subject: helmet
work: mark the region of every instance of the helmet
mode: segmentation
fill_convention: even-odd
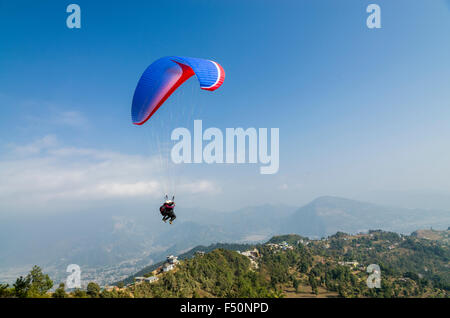
[[[174,197],[173,195],[171,201],[166,193],[165,196],[165,203],[168,204],[172,204],[174,200],[175,195]]]

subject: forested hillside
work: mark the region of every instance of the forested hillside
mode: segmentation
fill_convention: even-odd
[[[91,282],[85,290],[65,291],[63,284],[54,292],[48,292],[50,284],[49,279],[36,268],[25,278],[21,278],[11,287],[5,285],[1,287],[0,294],[4,297],[130,297],[449,297],[450,285],[450,271],[449,267],[450,255],[448,245],[439,241],[381,231],[371,231],[365,234],[351,235],[340,232],[325,239],[313,240],[296,235],[286,235],[274,237],[265,244],[251,245],[214,245],[207,247],[198,247],[182,255],[172,263],[168,260],[140,272],[143,277],[135,277],[135,282],[119,282],[117,286],[100,288],[97,284]],[[369,288],[368,280],[373,283],[377,281],[368,277],[375,273],[366,271],[372,263],[380,267],[380,286],[373,285]]]

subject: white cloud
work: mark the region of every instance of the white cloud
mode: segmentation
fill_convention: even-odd
[[[14,104],[16,108],[22,108],[24,111],[23,116],[27,121],[29,126],[33,127],[34,125],[43,126],[62,126],[75,128],[79,129],[89,127],[89,121],[83,112],[77,110],[80,106],[69,103],[62,105],[61,103],[47,100],[31,99],[19,99],[15,97],[0,94],[0,102],[7,104]]]
[[[221,188],[216,185],[213,182],[205,180],[201,180],[199,181],[198,181],[187,183],[182,184],[179,188],[184,192],[190,193],[193,194],[200,194],[204,193],[213,194],[217,194],[221,192]]]
[[[53,135],[48,135],[44,137],[33,142],[29,144],[16,146],[12,145],[12,147],[15,153],[19,155],[24,155],[24,156],[36,154],[40,153],[43,150],[56,146],[58,142],[56,137]]]
[[[159,199],[164,191],[162,181],[166,176],[160,168],[157,158],[86,148],[66,147],[59,142],[55,136],[47,136],[27,145],[20,145],[12,146],[12,151],[8,154],[7,159],[0,160],[0,212],[33,207],[49,207],[66,206],[72,203],[99,201],[112,198],[120,200],[133,200],[137,198],[144,198]],[[219,189],[214,183],[206,180],[186,180],[177,185],[177,189],[186,194],[218,193]]]
[[[57,113],[53,119],[54,122],[58,124],[76,127],[83,127],[87,125],[88,121],[84,115],[80,112],[76,111],[64,111]]]
[[[100,184],[96,187],[97,192],[108,196],[110,195],[115,196],[140,196],[154,193],[158,192],[159,186],[158,182],[154,181],[150,181],[148,182],[122,183],[110,183]]]

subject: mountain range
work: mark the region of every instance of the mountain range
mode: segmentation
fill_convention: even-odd
[[[57,280],[66,277],[66,267],[70,264],[80,264],[85,276],[102,283],[117,281],[138,270],[162,259],[168,254],[180,254],[198,245],[207,245],[219,242],[242,243],[262,242],[273,235],[293,233],[312,238],[326,237],[339,231],[349,233],[365,232],[372,228],[406,234],[423,228],[446,229],[450,224],[450,212],[441,210],[409,209],[384,206],[337,197],[326,196],[318,198],[301,208],[282,205],[268,205],[249,207],[229,212],[199,211],[177,208],[178,217],[173,225],[162,223],[158,213],[126,211],[112,213],[108,211],[89,212],[4,220],[0,224],[0,281],[8,282],[22,272],[26,273],[33,264],[38,264]]]

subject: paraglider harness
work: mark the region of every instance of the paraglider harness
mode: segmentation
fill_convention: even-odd
[[[160,212],[163,217],[163,221],[165,222],[169,219],[170,219],[170,223],[171,225],[174,219],[175,221],[176,216],[174,212],[175,203],[174,202],[174,197],[173,195],[172,200],[168,200],[168,196],[166,194],[165,199],[166,199],[164,204],[160,207]]]

